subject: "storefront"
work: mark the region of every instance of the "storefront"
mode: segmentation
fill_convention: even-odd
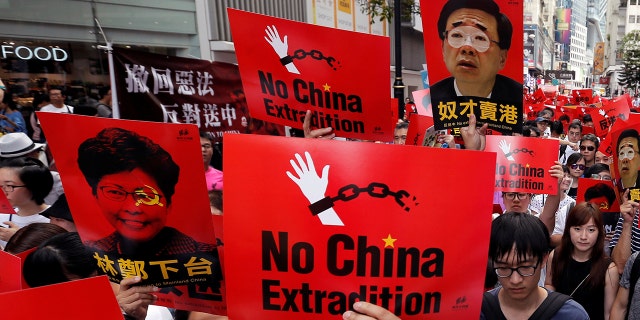
[[[12,1],[0,3],[0,77],[22,105],[28,105],[32,96],[38,92],[46,92],[51,86],[65,86],[71,103],[84,96],[96,95],[100,87],[109,85],[107,54],[102,50],[96,49],[97,45],[105,45],[99,26],[115,47],[125,47],[143,51],[179,56],[198,57],[200,53],[197,31],[195,0],[168,0],[150,1],[146,4],[127,4],[121,1],[95,1],[61,0],[53,2],[48,0],[31,0],[27,1]]]

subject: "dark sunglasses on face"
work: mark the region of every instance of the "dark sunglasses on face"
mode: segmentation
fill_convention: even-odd
[[[580,146],[580,150],[583,151],[586,149],[586,150],[590,151],[594,151],[595,149],[595,147],[593,146]]]
[[[572,164],[570,167],[570,168],[575,170],[577,169],[581,170],[585,170],[585,165],[579,164]]]

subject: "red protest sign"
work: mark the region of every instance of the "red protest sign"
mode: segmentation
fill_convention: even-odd
[[[497,152],[497,157],[495,171],[495,191],[522,192],[527,192],[541,194],[557,194],[558,181],[557,178],[551,177],[548,171],[558,158],[559,143],[558,140],[512,136],[486,136],[486,151]]]
[[[389,38],[385,37],[336,29],[287,20],[231,9],[227,9],[243,84],[252,116],[268,121],[301,129],[306,110],[311,110],[313,127],[332,127],[337,136],[377,141],[391,141],[393,129],[388,120],[389,93],[390,87],[388,82]]]
[[[593,103],[593,90],[591,89],[574,89],[573,91],[572,89],[571,103],[577,105],[579,105],[583,103],[588,105],[589,104]]]
[[[407,133],[406,145],[422,146],[425,145],[425,139],[429,133],[428,131],[431,127],[431,133],[435,135],[435,131],[433,128],[433,118],[428,116],[422,116],[417,114],[411,116]]]
[[[214,140],[220,140],[225,133],[247,133],[277,135],[284,135],[284,127],[252,118],[249,112],[237,65],[227,63],[162,55],[117,48],[114,52],[114,68],[119,104],[120,118],[126,119],[176,123],[189,123],[197,125],[201,130],[211,132]]]
[[[479,317],[485,274],[486,265],[493,189],[477,187],[493,185],[494,153],[434,148],[401,147],[380,144],[238,135],[225,137],[225,173],[238,178],[225,183],[225,212],[234,212],[224,216],[226,277],[229,319],[325,319],[338,316],[358,300],[367,300],[388,308],[404,319],[422,319],[429,317],[472,319]],[[451,241],[446,226],[456,225],[456,241]],[[454,203],[457,209],[455,215],[441,213]],[[271,159],[267,162],[254,162],[255,157]],[[459,243],[474,243],[472,251]],[[399,176],[398,168],[412,174]],[[252,201],[247,201],[246,194],[252,194]],[[461,180],[475,181],[461,184]]]
[[[141,276],[143,284],[151,284],[162,288],[158,295],[158,304],[180,309],[200,311],[224,315],[225,308],[221,290],[223,284],[204,176],[204,166],[197,126],[192,125],[159,123],[91,117],[53,113],[39,113],[38,115],[61,176],[66,185],[75,186],[65,191],[81,239],[93,252],[99,272],[108,275],[115,283],[126,277]]]
[[[586,201],[592,202],[599,208],[601,212],[620,212],[620,206],[618,202],[612,181],[608,180],[603,180],[588,178],[579,178],[576,202],[577,201],[578,203]]]
[[[0,298],[7,307],[1,312],[4,319],[58,319],[81,320],[90,319],[103,320],[122,319],[123,315],[114,294],[113,290],[106,277],[102,276],[66,282],[58,284],[0,294]],[[83,298],[80,303],[77,297],[88,297],[92,298]],[[34,307],[34,302],[37,302],[37,307]]]
[[[0,292],[6,292],[13,291],[21,289],[22,277],[21,259],[9,253],[4,251],[0,251],[0,274],[2,275],[0,278]]]
[[[507,134],[522,132],[523,90],[523,59],[517,55],[523,51],[523,1],[515,0],[495,0],[495,7],[481,8],[492,13],[483,12],[472,19],[464,16],[460,9],[468,4],[444,0],[421,0],[422,24],[424,32],[424,41],[434,119],[436,130],[467,126],[469,107],[476,103],[480,106],[472,111],[476,114],[478,123],[488,123],[490,128]],[[510,21],[513,30],[510,41],[494,41],[498,38],[498,21],[495,17],[503,17]]]
[[[11,205],[4,192],[0,192],[0,213],[13,214],[15,214],[16,213],[12,205]]]

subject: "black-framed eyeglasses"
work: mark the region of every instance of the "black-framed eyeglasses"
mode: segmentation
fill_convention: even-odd
[[[579,147],[581,151],[585,151],[585,149],[589,151],[593,151],[595,150],[595,146],[581,146]]]
[[[529,193],[522,193],[510,192],[506,192],[502,194],[504,195],[503,196],[510,200],[514,200],[517,196],[518,200],[520,200],[525,199],[529,197]]]
[[[515,270],[520,276],[525,277],[529,277],[534,275],[536,270],[540,263],[537,263],[533,266],[520,266],[515,268],[507,267],[494,267],[494,271],[499,278],[509,278]]]
[[[27,187],[24,185],[1,185],[2,190],[6,192],[13,192],[15,188],[20,188]]]
[[[136,202],[136,206],[141,204],[150,205],[154,205],[165,206],[160,202],[163,197],[162,195],[158,194],[157,190],[151,186],[145,185],[144,187],[140,187],[136,188],[133,192],[129,192],[119,187],[115,186],[100,186],[99,189],[102,195],[107,199],[118,202],[124,202],[128,195],[131,195],[132,199]]]
[[[570,168],[575,170],[579,169],[580,170],[585,170],[586,166],[581,164],[573,164],[569,166],[571,167]]]

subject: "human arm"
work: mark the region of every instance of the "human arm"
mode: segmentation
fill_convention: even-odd
[[[555,291],[555,288],[552,284],[552,267],[555,250],[554,250],[549,254],[549,258],[547,259],[546,270],[546,274],[544,286],[547,289],[551,291]]]
[[[624,202],[620,207],[620,219],[622,219],[622,229],[615,245],[612,250],[611,256],[613,261],[618,268],[619,273],[622,273],[624,266],[631,254],[631,238],[634,218],[639,205],[638,203],[632,200],[628,200],[628,191],[627,189],[623,195]]]
[[[560,184],[564,176],[564,172],[561,165],[559,161],[555,161],[555,163],[548,172],[551,176],[557,178],[558,182],[558,188],[557,194],[548,196],[542,211],[539,218],[546,226],[551,235],[555,225],[555,216],[558,209],[561,197],[562,191],[560,187]]]
[[[354,311],[346,311],[343,315],[343,319],[348,320],[401,320],[388,310],[376,305],[364,301],[354,302],[353,307]]]
[[[293,63],[292,58],[288,54],[288,36],[284,36],[281,40],[279,34],[275,26],[268,26],[265,30],[267,36],[264,37],[265,39],[272,47],[281,60],[282,63],[290,73],[300,74],[297,68]]]
[[[618,291],[612,306],[610,313],[609,320],[625,320],[626,318],[629,292],[628,288],[620,287]],[[605,312],[606,315],[606,309]],[[605,300],[606,302],[606,297]]]
[[[116,297],[119,305],[124,314],[136,320],[144,320],[147,315],[148,306],[157,300],[157,296],[151,294],[160,290],[154,286],[132,286],[142,280],[137,276],[135,277],[125,278],[120,283]]]
[[[619,277],[618,270],[615,263],[611,262],[606,272],[605,285],[605,300],[604,302],[605,320],[610,318],[610,314],[616,298],[616,295],[619,290]]]
[[[477,122],[475,114],[469,114],[469,126],[460,128],[460,133],[463,139],[466,149],[471,150],[484,150],[486,145],[486,130],[488,127],[488,123],[485,123],[482,127],[478,128],[476,127]]]
[[[303,125],[304,137],[307,138],[317,138],[330,140],[335,137],[335,133],[331,132],[334,130],[330,127],[322,128],[311,130],[311,111],[307,109],[304,119]]]

